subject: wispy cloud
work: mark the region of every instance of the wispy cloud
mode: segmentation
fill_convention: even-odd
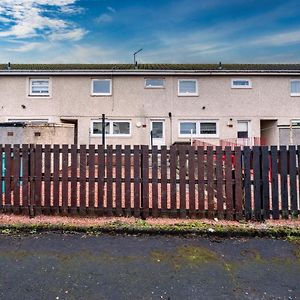
[[[101,15],[96,18],[96,22],[99,23],[109,23],[113,21],[113,16],[116,12],[116,11],[113,7],[109,6],[105,9],[107,9],[107,12],[101,14]]]
[[[5,19],[9,23],[3,26],[3,29],[0,33],[0,38],[9,37],[13,37],[17,39],[23,39],[35,37],[47,37],[51,38],[61,34],[69,37],[78,40],[79,35],[78,32],[81,32],[81,38],[84,34],[84,30],[80,29],[76,24],[59,17],[59,14],[51,14],[51,9],[56,8],[62,13],[74,13],[74,7],[72,6],[78,0],[2,0],[0,3],[0,17]]]

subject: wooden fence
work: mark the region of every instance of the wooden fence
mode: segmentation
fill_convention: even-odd
[[[299,213],[300,169],[300,146],[280,147],[253,147],[235,148],[233,152],[230,147],[221,148],[201,147],[172,146],[170,149],[144,146],[106,147],[100,146],[54,145],[21,145],[0,145],[1,157],[0,163],[2,192],[0,201],[2,213],[20,213],[33,215],[46,214],[111,216],[160,217],[202,218],[237,219],[298,218]]]

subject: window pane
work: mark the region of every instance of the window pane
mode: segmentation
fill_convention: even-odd
[[[162,87],[160,88],[164,87],[164,80],[162,79],[147,79],[145,80],[146,86],[147,87],[151,88],[152,87],[157,88]]]
[[[129,135],[130,133],[130,123],[128,122],[113,122],[113,134],[125,134]]]
[[[102,134],[102,122],[93,122],[93,134]],[[108,134],[109,134],[109,130],[110,124],[109,122],[106,122],[105,127],[105,133]]]
[[[163,138],[163,122],[152,122],[152,137],[155,138],[159,138],[159,139]]]
[[[250,84],[251,83],[247,80],[233,80],[233,85],[236,86],[241,86],[241,87],[245,86],[249,86]]]
[[[188,81],[184,80],[186,81],[179,81],[179,92],[183,94],[186,93],[196,93],[196,81]]]
[[[96,94],[110,94],[110,87],[111,81],[109,80],[94,80],[93,83],[93,93]]]
[[[300,94],[300,81],[291,81],[291,93],[296,94]]]
[[[180,123],[180,134],[190,135],[192,130],[192,134],[196,134],[196,123],[194,122],[183,122],[185,123]]]
[[[200,123],[200,133],[203,134],[216,134],[217,132],[217,128],[216,123],[212,123],[206,122],[204,123]]]
[[[49,92],[49,81],[47,80],[32,80],[31,83],[31,92],[34,94],[48,94]]]

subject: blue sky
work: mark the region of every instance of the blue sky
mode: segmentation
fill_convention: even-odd
[[[26,63],[131,63],[133,51],[143,48],[143,52],[138,55],[138,61],[145,63],[216,63],[220,61],[227,63],[294,63],[300,61],[300,17],[299,0],[140,0],[136,1],[130,0],[0,0],[0,62]]]

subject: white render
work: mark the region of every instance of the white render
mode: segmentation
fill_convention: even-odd
[[[6,122],[15,119],[47,119],[51,123],[60,123],[64,120],[78,120],[78,144],[102,144],[101,136],[96,137],[91,134],[91,121],[100,119],[103,112],[109,120],[131,120],[131,135],[124,137],[107,137],[107,144],[150,144],[151,120],[165,120],[165,144],[170,145],[175,142],[190,141],[190,137],[179,137],[179,120],[216,120],[218,128],[218,138],[200,138],[210,143],[216,143],[218,139],[229,139],[237,137],[237,121],[246,120],[250,122],[250,136],[257,137],[266,136],[268,144],[279,144],[279,126],[290,126],[292,120],[300,119],[300,96],[291,96],[290,89],[290,80],[299,79],[299,73],[286,71],[265,73],[255,72],[220,72],[216,73],[210,72],[158,71],[154,72],[137,70],[126,71],[102,72],[75,71],[54,71],[40,72],[30,71],[20,71],[0,72],[0,122]],[[37,96],[29,96],[31,78],[50,79],[50,95],[41,97]],[[97,96],[91,94],[91,83],[93,79],[110,79],[112,83],[112,94],[107,96]],[[197,80],[198,84],[197,95],[189,96],[178,96],[178,81],[182,79],[190,79]],[[145,78],[164,78],[164,88],[145,88]],[[232,88],[232,79],[244,79],[251,80],[251,88]],[[262,119],[266,123],[261,126]]]

